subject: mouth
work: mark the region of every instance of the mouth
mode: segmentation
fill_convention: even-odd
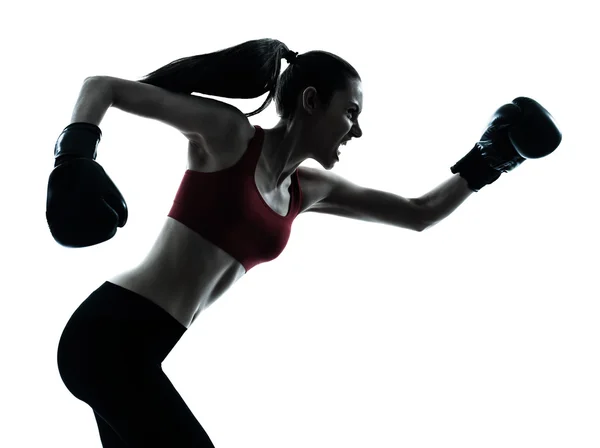
[[[347,142],[351,139],[347,139],[347,140],[342,141],[338,146],[337,150],[336,155],[337,160],[339,161],[339,157],[341,153],[340,151],[340,147],[342,146],[346,146]]]
[[[344,140],[339,144],[337,150],[337,154],[336,152],[338,159],[341,153],[340,150],[341,145],[342,146],[346,146],[348,140]]]

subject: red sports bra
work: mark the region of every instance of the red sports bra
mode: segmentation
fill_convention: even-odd
[[[292,223],[301,210],[302,196],[297,169],[292,176],[292,181],[289,189],[291,200],[288,214],[284,217],[270,208],[259,193],[255,181],[255,171],[262,149],[264,137],[264,129],[255,125],[255,134],[242,158],[233,166],[217,172],[209,173],[187,170],[180,185],[168,216],[178,221],[219,247],[241,263],[247,272],[254,266],[277,258],[283,251],[289,239]]]

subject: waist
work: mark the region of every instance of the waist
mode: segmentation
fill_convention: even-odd
[[[188,328],[197,314],[209,306],[247,272],[239,262],[222,250],[182,224],[168,217],[151,251],[138,266],[112,277],[109,281],[147,298],[162,308]]]

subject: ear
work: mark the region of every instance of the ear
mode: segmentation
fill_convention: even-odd
[[[316,89],[313,87],[307,87],[302,94],[302,107],[306,113],[310,115],[314,114],[320,105]]]

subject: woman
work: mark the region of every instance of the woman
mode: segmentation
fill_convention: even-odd
[[[58,346],[58,364],[61,377],[72,394],[92,407],[104,447],[213,447],[211,441],[162,370],[161,363],[203,309],[209,306],[254,265],[275,259],[285,248],[295,216],[306,211],[327,213],[421,231],[445,218],[473,193],[529,158],[545,156],[558,146],[561,136],[547,111],[531,99],[519,98],[499,109],[482,138],[469,153],[452,168],[453,177],[421,198],[407,199],[392,194],[358,186],[327,171],[298,166],[306,159],[315,159],[328,171],[338,160],[339,146],[363,135],[358,120],[362,107],[361,79],[355,69],[344,60],[327,52],[313,51],[298,56],[277,40],[265,39],[248,42],[214,53],[181,59],[164,66],[138,82],[108,77],[92,77],[85,80],[70,122],[55,144],[56,164],[49,181],[47,219],[55,241],[69,247],[84,247],[108,240],[128,221],[126,201],[94,158],[101,134],[98,126],[110,106],[171,125],[188,137],[188,166],[166,222],[148,256],[137,266],[105,282],[80,305],[67,323]],[[264,105],[249,115],[221,101],[190,95],[194,92],[230,98],[253,98],[269,93]],[[250,125],[248,117],[265,109],[274,97],[281,120],[272,130]],[[280,75],[280,59],[286,58],[291,65]]]

